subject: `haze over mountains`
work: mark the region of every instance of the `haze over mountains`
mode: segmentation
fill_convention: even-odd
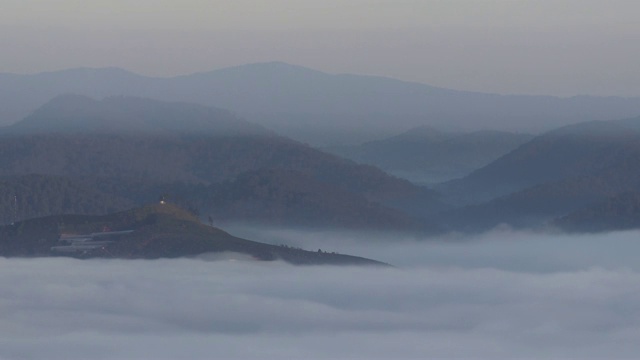
[[[533,135],[500,131],[488,131],[459,132],[443,131],[431,127],[423,126],[411,129],[401,134],[392,137],[364,143],[359,145],[325,148],[323,150],[363,163],[374,165],[386,171],[399,177],[408,179],[414,182],[432,184],[462,177],[488,164],[533,138]]]
[[[2,195],[6,200],[4,219],[11,215],[11,193],[18,194],[20,217],[50,215],[41,211],[54,208],[36,205],[59,196],[49,192],[69,193],[68,188],[83,189],[72,193],[56,210],[64,213],[77,208],[77,203],[91,204],[83,195],[113,199],[106,204],[84,210],[88,213],[107,208],[115,210],[124,203],[144,204],[165,193],[204,214],[214,215],[217,220],[241,220],[307,226],[369,227],[394,229],[435,230],[435,226],[415,219],[416,215],[434,211],[442,207],[432,192],[370,166],[360,165],[314,149],[233,117],[226,112],[182,103],[168,103],[146,99],[119,97],[98,101],[82,96],[62,96],[53,100],[22,121],[0,131],[0,160],[3,164],[0,174],[7,186]],[[17,187],[23,180],[42,185],[32,188]]]
[[[640,1],[552,0],[249,0],[236,1],[0,0],[0,312],[0,360],[249,359],[307,360],[386,359],[636,359],[640,357],[640,161]]]
[[[274,62],[247,65],[171,78],[153,78],[141,76],[116,68],[94,69],[84,68],[31,75],[0,74],[0,122],[7,125],[19,121],[55,96],[70,93],[99,98],[110,96],[128,95],[170,101],[184,101],[227,109],[247,119],[295,139],[315,145],[349,145],[395,135],[414,127],[427,125],[456,130],[476,130],[541,131],[568,124],[594,120],[605,120],[630,117],[640,114],[640,99],[630,98],[580,96],[569,98],[542,96],[496,95],[444,89],[386,78],[345,74],[335,75],[283,63]]]
[[[590,122],[568,126],[541,135],[501,158],[461,179],[445,183],[436,188],[445,195],[444,202],[460,205],[470,205],[446,214],[441,220],[452,223],[454,228],[463,227],[475,230],[485,230],[502,223],[524,227],[539,226],[554,218],[589,209],[596,205],[601,218],[598,227],[588,221],[588,216],[576,215],[555,224],[565,226],[573,230],[606,229],[623,229],[629,227],[614,219],[619,210],[614,206],[609,207],[610,214],[605,214],[608,208],[604,204],[612,197],[615,204],[623,194],[636,190],[640,183],[640,118],[620,120],[601,122]],[[625,205],[630,206],[634,198],[630,196]]]
[[[580,229],[588,211],[605,211],[602,202],[619,203],[620,194],[635,191],[640,184],[639,163],[640,119],[586,121],[599,115],[613,119],[624,113],[640,114],[636,99],[604,98],[570,98],[500,96],[444,90],[382,78],[327,74],[281,63],[266,63],[168,79],[145,78],[117,69],[82,69],[28,76],[6,75],[2,86],[15,85],[15,91],[0,92],[0,102],[19,95],[28,102],[61,90],[104,95],[120,92],[171,98],[171,102],[119,95],[98,99],[80,95],[59,95],[20,120],[0,130],[0,198],[5,200],[0,208],[5,224],[18,215],[22,218],[72,212],[92,214],[118,210],[156,200],[159,194],[170,194],[178,203],[222,222],[244,221],[275,226],[328,227],[436,233],[443,231],[484,231],[503,224],[520,227],[562,226],[568,222],[555,219],[569,217],[572,229]],[[518,107],[525,110],[537,104],[538,108],[509,119],[523,129],[525,117],[546,115],[547,124],[580,121],[536,136],[499,130],[453,131],[426,126],[437,119],[472,118],[458,111],[475,111],[475,125],[450,122],[449,127],[483,127],[495,120],[508,127],[499,113]],[[357,145],[323,148],[348,160],[316,149],[280,134],[303,129],[315,134],[319,144],[338,139],[318,127],[330,126],[353,142],[348,129],[371,136],[385,132],[395,135]],[[399,111],[384,131],[376,127],[378,117]],[[232,111],[201,104],[207,102],[229,104]],[[3,109],[15,112],[27,102],[16,102]],[[367,121],[342,123],[339,114]],[[307,115],[324,121],[307,124]],[[279,123],[266,120],[278,112]],[[17,207],[10,199],[20,193]],[[591,105],[599,110],[584,115]],[[624,226],[611,220],[612,228]],[[432,189],[414,183],[429,183]],[[414,123],[420,126],[401,131]],[[447,116],[435,117],[436,110]]]
[[[173,102],[169,103],[140,98],[117,96],[119,97],[108,97],[100,101],[81,95],[66,94],[58,96],[44,105],[22,120],[7,127],[0,129],[0,133],[23,134],[71,134],[90,133],[113,134],[143,134],[156,136],[182,134],[192,134],[224,136],[267,136],[273,133],[260,126],[245,121],[225,110],[194,104]]]

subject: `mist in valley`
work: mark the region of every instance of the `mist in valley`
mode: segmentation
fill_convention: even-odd
[[[195,1],[74,1],[4,0],[0,2],[0,47],[0,256],[0,360],[29,359],[609,359],[638,358],[640,347],[640,98],[638,2],[581,0],[455,1],[425,0],[290,0],[218,2]]]
[[[471,238],[451,235],[444,241],[319,231],[244,229],[256,239],[310,247],[320,246],[327,251],[352,252],[390,263],[395,267],[292,266],[281,262],[258,262],[234,255],[166,260],[80,260],[61,258],[31,259],[0,259],[2,291],[0,298],[3,320],[0,326],[0,358],[12,359],[47,358],[71,359],[164,358],[334,358],[578,358],[591,357],[626,358],[635,356],[640,348],[635,340],[640,334],[640,272],[635,256],[639,249],[637,231],[578,236],[498,230]]]

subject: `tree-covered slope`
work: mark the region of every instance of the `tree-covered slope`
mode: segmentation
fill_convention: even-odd
[[[615,145],[616,152],[611,151],[607,160],[591,166],[593,170],[588,173],[569,177],[556,181],[549,181],[482,203],[463,207],[440,215],[441,222],[453,228],[471,230],[486,230],[501,224],[519,227],[541,226],[554,219],[574,213],[578,216],[584,211],[589,212],[592,206],[617,199],[624,193],[634,193],[640,186],[640,139],[625,138],[621,143]],[[588,164],[581,164],[585,169]],[[590,225],[584,224],[586,230]],[[608,216],[603,213],[603,218]],[[594,225],[599,222],[594,220]]]
[[[371,224],[392,224],[397,229],[404,223],[416,223],[407,215],[389,207],[405,209],[414,217],[420,217],[437,210],[440,205],[433,192],[389,175],[374,167],[362,165],[331,155],[269,132],[245,132],[230,134],[226,116],[220,131],[218,113],[179,103],[168,103],[126,98],[98,101],[79,97],[65,97],[50,104],[55,109],[48,113],[46,106],[24,122],[29,122],[28,131],[6,131],[0,138],[0,177],[20,177],[31,174],[67,179],[78,186],[138,204],[154,199],[161,193],[176,194],[190,204],[195,203],[202,213],[216,214],[220,217],[294,223],[305,218],[304,225],[353,226]],[[110,132],[98,127],[74,127],[72,131],[39,131],[41,124],[49,129],[63,129],[69,116],[77,118],[73,122],[93,121],[89,114],[99,113],[97,124],[119,123]],[[253,183],[241,181],[254,172],[262,172],[261,176],[279,189],[272,194],[258,198],[249,196],[257,191]],[[43,215],[33,204],[25,216]],[[202,121],[186,121],[193,116],[207,123],[208,131],[201,130]],[[125,119],[130,118],[136,121],[129,133]],[[286,201],[294,193],[298,195],[295,204]],[[58,210],[64,212],[75,207],[58,206]],[[18,194],[21,199],[33,194],[26,189],[26,194]],[[161,132],[152,131],[159,120]],[[234,197],[226,196],[224,192],[233,190]],[[246,128],[247,124],[239,120],[240,128]],[[145,124],[150,130],[140,127],[135,124]],[[97,213],[95,208],[84,213]]]
[[[636,152],[640,133],[638,126],[640,118],[624,120],[592,122],[564,127],[539,136],[484,167],[459,180],[455,180],[439,185],[437,189],[444,193],[449,201],[460,205],[480,203],[537,185],[593,175],[619,163]]]

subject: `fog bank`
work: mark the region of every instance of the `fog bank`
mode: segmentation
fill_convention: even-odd
[[[438,237],[426,237],[422,238],[403,234],[315,230],[281,229],[239,225],[232,225],[224,228],[235,235],[273,244],[282,244],[313,250],[333,251],[367,257],[389,263],[402,268],[429,267],[493,268],[509,271],[526,272],[549,272],[582,270],[594,267],[640,269],[637,254],[640,254],[640,231],[629,231],[580,235],[549,232],[537,232],[515,231],[505,228],[501,228],[483,234],[471,236],[454,233]]]
[[[385,261],[397,260],[404,268],[295,267],[281,263],[192,259],[150,261],[45,259],[0,259],[0,316],[0,359],[159,359],[262,358],[271,359],[304,358],[322,359],[473,358],[631,358],[640,353],[640,273],[631,259],[638,233],[620,233],[590,237],[543,238],[539,235],[511,233],[509,241],[495,236],[451,245],[424,242],[387,245],[379,241],[360,247],[361,252],[369,248],[372,255],[389,253]],[[568,265],[559,266],[564,256]],[[505,253],[497,252],[501,243]]]

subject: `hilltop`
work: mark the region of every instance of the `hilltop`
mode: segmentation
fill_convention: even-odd
[[[353,256],[317,251],[306,251],[301,249],[265,244],[235,237],[218,228],[203,224],[191,213],[175,205],[164,203],[157,203],[146,206],[101,216],[61,215],[32,219],[0,227],[0,255],[7,257],[33,257],[66,256],[85,258],[107,258],[148,259],[190,257],[212,253],[231,253],[245,255],[257,261],[269,261],[280,260],[299,265],[385,265],[376,261]]]

